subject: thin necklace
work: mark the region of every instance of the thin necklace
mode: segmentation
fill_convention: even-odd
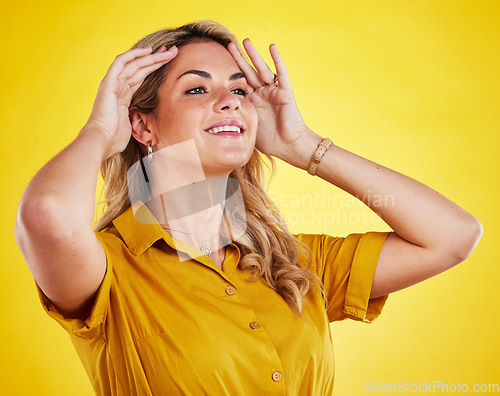
[[[219,236],[219,242],[221,237],[220,231],[202,242],[199,249],[202,253],[208,257],[213,253],[210,247],[209,243],[214,237]],[[198,243],[198,239],[196,235],[192,233],[163,226],[162,228],[182,233],[188,235],[193,235]],[[165,203],[163,198],[163,194],[161,194],[160,197],[165,222],[167,222],[167,218],[166,214]],[[210,187],[209,181],[207,179],[208,187],[208,191],[210,199],[211,206],[214,206],[212,194]]]
[[[214,237],[219,236],[221,236],[219,232],[212,236],[202,241],[202,242],[199,249],[202,253],[208,257],[212,254],[212,251],[210,247],[209,243]],[[163,229],[169,230],[181,233],[194,236],[197,241],[198,241],[196,234],[168,227],[162,226]]]

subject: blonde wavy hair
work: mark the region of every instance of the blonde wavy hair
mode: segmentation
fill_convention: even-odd
[[[259,152],[255,149],[248,163],[241,168],[233,171],[230,176],[239,183],[245,204],[245,217],[236,211],[230,214],[235,219],[246,217],[245,230],[235,242],[241,250],[240,268],[249,272],[253,281],[263,277],[272,289],[281,295],[294,313],[301,317],[303,302],[316,283],[321,289],[321,281],[309,268],[309,250],[298,242],[289,231],[277,207],[265,192],[265,164]],[[112,221],[131,206],[127,182],[127,170],[143,156],[138,142],[132,138],[123,152],[108,159],[101,164],[101,174],[105,183],[105,197],[106,209],[95,225],[96,231],[113,226]],[[240,48],[235,36],[223,26],[211,21],[200,21],[176,28],[160,30],[149,35],[135,44],[132,48],[152,47],[153,52],[163,46],[169,48],[174,45],[178,47],[197,41],[214,41],[226,47],[231,41]],[[163,67],[149,75],[131,99],[130,108],[135,108],[144,113],[153,113],[159,102],[158,91],[164,80],[167,70]],[[272,170],[275,163],[269,158]]]

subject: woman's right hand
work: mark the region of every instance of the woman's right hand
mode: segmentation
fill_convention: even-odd
[[[134,49],[116,57],[100,85],[92,111],[88,121],[76,139],[43,167],[31,180],[20,202],[15,231],[18,244],[38,285],[59,311],[71,317],[84,319],[88,317],[97,291],[107,270],[106,254],[91,225],[95,212],[96,179],[103,160],[124,150],[131,136],[131,127],[129,119],[129,108],[131,99],[148,74],[166,64],[176,56],[178,50],[174,47],[168,51],[163,47],[153,54],[151,48]]]
[[[82,131],[91,129],[103,134],[108,143],[103,160],[123,151],[128,144],[131,134],[131,125],[129,119],[129,109],[131,98],[148,75],[173,59],[178,54],[178,49],[174,46],[168,50],[163,46],[154,53],[150,47],[146,48],[133,49],[117,56],[99,86],[96,98],[89,119]]]

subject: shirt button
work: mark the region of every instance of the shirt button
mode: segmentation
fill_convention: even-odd
[[[272,379],[276,382],[280,381],[282,377],[282,375],[279,371],[275,371],[272,375]]]
[[[236,289],[235,288],[231,286],[227,286],[225,290],[225,292],[229,295],[234,295],[236,293]]]
[[[250,324],[249,324],[252,329],[257,329],[261,327],[261,324],[257,321],[251,321]]]

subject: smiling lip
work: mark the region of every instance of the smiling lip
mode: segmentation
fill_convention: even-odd
[[[244,127],[242,123],[237,120],[226,119],[218,122],[205,129],[205,131],[211,134],[216,134],[229,135],[240,134],[244,133]]]

